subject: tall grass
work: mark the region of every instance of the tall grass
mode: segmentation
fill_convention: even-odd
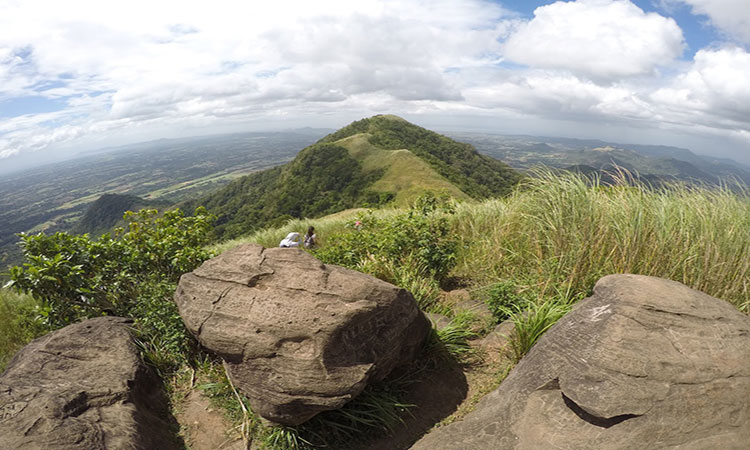
[[[681,186],[656,189],[631,185],[603,186],[577,176],[540,172],[509,198],[458,206],[453,221],[454,230],[462,242],[456,274],[482,283],[502,279],[512,279],[542,294],[563,291],[578,295],[590,289],[599,277],[612,273],[633,273],[669,278],[731,302],[746,313],[750,304],[750,202],[747,191],[738,194],[726,189],[709,189]]]

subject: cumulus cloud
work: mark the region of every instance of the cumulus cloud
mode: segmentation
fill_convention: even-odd
[[[646,13],[630,1],[614,0],[581,0],[573,2],[558,2],[537,8],[531,21],[520,26],[505,43],[503,53],[508,59],[534,68],[565,69],[577,74],[597,79],[607,80],[652,73],[657,66],[667,64],[680,56],[684,47],[682,32],[674,20],[654,13]]]
[[[252,4],[220,0],[208,7],[197,2],[160,1],[156,2],[138,1],[108,5],[89,0],[48,3],[42,8],[24,1],[0,4],[0,100],[30,96],[60,99],[68,103],[67,124],[83,132],[118,127],[137,127],[158,122],[226,120],[230,117],[251,119],[261,111],[305,109],[311,104],[346,104],[372,93],[399,101],[460,101],[461,93],[450,71],[477,64],[499,51],[498,39],[507,27],[502,20],[507,13],[495,3],[482,0],[346,1],[334,0]],[[21,146],[34,149],[76,137],[78,132],[61,133],[46,121],[37,122],[35,127],[19,127],[20,121],[11,121],[0,139],[0,151],[7,155]]]
[[[679,117],[685,121],[738,131],[750,129],[750,84],[746,78],[750,70],[750,53],[738,47],[729,47],[716,50],[700,50],[695,56],[692,66],[686,71],[675,78],[669,85],[655,91],[651,96],[651,100],[661,105],[668,110],[670,117]]]
[[[179,133],[237,129],[279,118],[362,117],[373,113],[497,115],[598,124],[677,129],[747,139],[750,100],[745,75],[750,72],[747,51],[737,47],[702,49],[692,61],[682,61],[683,37],[674,20],[643,11],[628,0],[584,0],[552,3],[537,9],[533,18],[526,21],[490,0],[324,0],[313,2],[300,0],[261,4],[217,0],[210,5],[172,0],[111,3],[91,0],[45,3],[44,8],[30,2],[0,2],[0,109],[6,99],[47,98],[65,106],[53,112],[17,114],[0,121],[0,158],[14,154],[107,138],[160,137]]]
[[[693,14],[703,15],[707,16],[712,24],[728,36],[739,40],[746,43],[750,43],[750,6],[746,0],[666,0],[668,4],[683,4],[691,6]]]

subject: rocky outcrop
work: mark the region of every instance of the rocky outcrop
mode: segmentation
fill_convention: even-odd
[[[669,280],[633,275],[613,275],[602,278],[596,285],[593,296],[583,301],[546,333],[497,390],[485,397],[474,412],[460,422],[438,429],[411,447],[418,450],[545,449],[597,450],[606,449],[747,449],[750,441],[750,319],[728,303]]]
[[[168,411],[159,380],[141,360],[129,332],[130,320],[103,316],[63,328],[31,342],[14,357],[0,378],[0,449],[33,450],[177,449],[176,439],[167,420]]]
[[[409,292],[367,275],[332,265],[324,265],[310,254],[298,249],[265,248],[247,243],[206,262],[193,272],[182,276],[174,297],[183,320],[202,345],[225,359],[232,382],[249,398],[255,412],[271,421],[288,425],[300,424],[322,411],[339,408],[362,391],[368,383],[382,379],[396,366],[411,361],[427,336],[430,326]]]

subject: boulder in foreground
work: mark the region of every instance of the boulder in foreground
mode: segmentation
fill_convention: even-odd
[[[638,275],[612,275],[603,278],[596,284],[593,296],[582,301],[545,334],[496,391],[485,397],[474,411],[463,420],[430,433],[411,448],[420,450],[561,449],[579,450],[642,449],[738,450],[750,447],[750,319],[730,304],[672,281]]]
[[[255,412],[273,422],[290,425],[303,423],[320,412],[339,408],[360,393],[368,383],[383,379],[397,366],[412,361],[427,336],[430,326],[409,292],[365,274],[332,265],[324,265],[310,254],[298,249],[268,248],[247,243],[206,262],[193,272],[181,277],[175,296],[183,320],[202,345],[225,359],[232,382],[248,397]]]
[[[102,317],[88,320],[69,326],[32,341],[13,358],[0,378],[0,449],[34,450],[179,449],[167,421],[168,408],[161,389],[161,383],[149,367],[142,362],[129,330],[130,320],[113,317]]]

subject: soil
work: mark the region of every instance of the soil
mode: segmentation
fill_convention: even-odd
[[[244,443],[237,433],[230,431],[231,425],[224,417],[222,412],[213,408],[210,404],[209,399],[198,390],[192,390],[181,405],[181,410],[177,415],[177,420],[181,424],[187,446],[191,450],[245,450]]]

